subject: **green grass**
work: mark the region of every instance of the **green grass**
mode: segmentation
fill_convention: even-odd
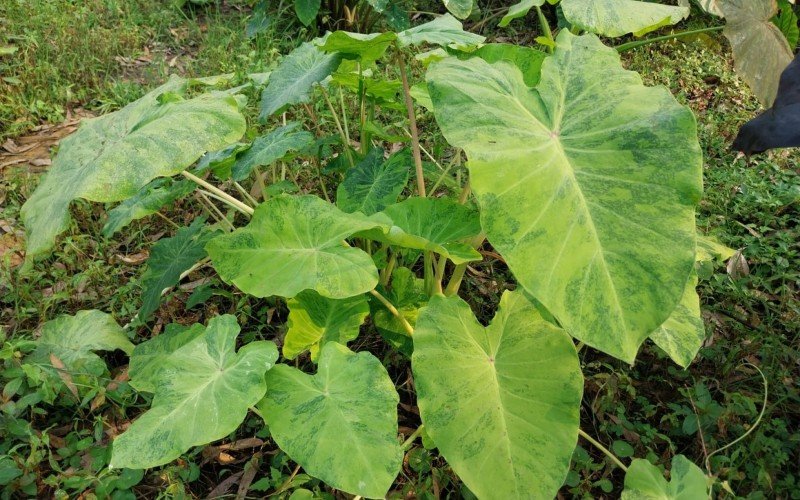
[[[296,38],[286,36],[287,32],[297,34],[297,28],[290,23],[281,23],[280,32],[273,28],[250,40],[245,34],[245,24],[250,14],[248,2],[241,0],[180,9],[167,0],[89,0],[77,2],[66,0],[11,0],[0,3],[0,46],[11,47],[16,51],[0,57],[0,143],[4,138],[20,135],[43,122],[60,122],[69,109],[81,106],[99,113],[112,111],[137,98],[173,73],[189,76],[202,76],[230,72],[264,72],[282,51],[291,46]]]

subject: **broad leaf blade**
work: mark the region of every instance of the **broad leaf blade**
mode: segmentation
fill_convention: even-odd
[[[354,353],[343,346],[330,341],[322,348],[317,374],[312,376],[286,365],[278,365],[267,374],[268,394],[258,406],[276,443],[284,451],[309,474],[342,491],[371,498],[383,498],[400,470],[403,454],[397,439],[397,406],[399,398],[392,382],[379,360],[369,353]]]
[[[463,46],[473,46],[482,43],[486,38],[463,30],[462,24],[450,14],[446,14],[426,23],[401,32],[396,35],[401,46],[418,45],[425,43],[446,46],[452,45]]]
[[[181,273],[189,269],[200,260],[206,256],[205,245],[218,233],[206,229],[203,219],[198,219],[189,226],[178,229],[175,236],[160,240],[152,246],[151,254],[147,262],[147,269],[141,279],[142,293],[142,305],[138,314],[140,321],[146,321],[153,312],[157,310],[160,303],[162,290],[173,286],[179,282]]]
[[[264,375],[273,365],[279,354],[273,342],[258,341],[249,343],[236,354],[235,347],[239,329],[234,316],[226,315],[213,318],[203,334],[174,351],[168,356],[155,384],[155,395],[151,408],[141,416],[123,433],[114,440],[109,467],[141,469],[165,464],[177,458],[191,447],[205,444],[224,437],[235,430],[242,422],[249,408],[262,398],[266,390]]]
[[[583,381],[577,354],[569,336],[540,317],[532,303],[520,292],[504,292],[499,309],[491,325],[485,328],[478,323],[466,302],[457,297],[434,296],[421,312],[415,328],[412,362],[420,412],[426,430],[450,465],[478,498],[545,498],[554,496],[565,479],[577,437]]]
[[[684,368],[688,367],[702,346],[705,339],[705,328],[701,314],[699,298],[696,289],[698,281],[696,273],[692,272],[681,300],[669,318],[657,329],[650,336],[651,340],[668,354],[672,360]]]
[[[25,360],[29,362],[44,363],[50,364],[50,354],[54,355],[72,372],[83,372],[99,375],[105,368],[105,362],[93,352],[99,350],[112,351],[118,349],[130,354],[134,348],[133,344],[129,341],[124,332],[111,315],[97,310],[83,310],[72,316],[64,315],[45,323],[42,329],[42,334],[37,343],[37,347]]]
[[[700,468],[682,455],[677,455],[672,459],[671,481],[667,482],[659,469],[643,459],[637,459],[633,461],[626,474],[624,484],[624,489],[621,496],[623,500],[693,500],[709,498],[706,477]]]
[[[477,50],[468,54],[466,58],[479,57],[490,63],[494,63],[500,61],[507,61],[514,65],[522,72],[525,84],[531,88],[538,84],[540,77],[542,63],[548,55],[544,52],[533,48],[509,44],[505,44],[493,43],[484,45]]]
[[[618,37],[630,33],[640,36],[663,26],[678,23],[689,15],[689,6],[675,6],[635,0],[562,0],[561,5],[565,18],[573,25],[591,32],[610,37]]]
[[[196,186],[193,182],[187,180],[181,181],[175,181],[165,178],[159,178],[140,189],[134,196],[124,201],[109,211],[107,221],[102,230],[103,235],[108,238],[132,222],[157,212],[163,207],[193,192]]]
[[[363,34],[341,31],[337,31],[325,37],[324,42],[319,46],[321,50],[330,53],[338,53],[348,59],[357,59],[364,65],[368,65],[381,58],[392,43],[397,39],[397,35],[393,32],[389,32],[369,34]]]
[[[482,226],[490,242],[504,257],[518,281],[556,317],[569,333],[590,345],[632,363],[641,342],[674,311],[694,261],[694,208],[701,194],[702,159],[692,112],[678,104],[665,88],[645,88],[637,74],[622,69],[616,51],[606,47],[593,35],[577,37],[564,30],[559,36],[556,52],[543,63],[540,83],[534,91],[525,85],[519,70],[506,63],[489,64],[479,59],[460,61],[450,59],[434,64],[427,74],[438,123],[450,143],[467,151],[470,182],[481,204]]]
[[[45,254],[51,249],[58,234],[65,230],[69,221],[69,203],[76,198],[99,202],[114,202],[129,198],[154,178],[175,175],[193,163],[206,151],[218,149],[240,138],[244,134],[246,124],[234,97],[220,94],[203,94],[192,99],[183,100],[178,97],[186,88],[186,80],[174,77],[170,81],[119,111],[84,122],[77,132],[61,141],[59,151],[47,175],[22,208],[22,217],[27,230],[27,257],[29,264],[34,257]],[[160,102],[159,97],[165,94],[173,96]]]
[[[274,130],[269,133],[254,140],[252,146],[238,157],[232,167],[232,178],[236,181],[241,181],[247,178],[256,166],[267,166],[282,158],[290,151],[297,151],[301,150],[314,142],[314,136],[309,132],[302,130],[297,130],[299,123],[290,123]]]
[[[189,326],[177,324],[169,324],[163,333],[137,345],[131,355],[128,371],[131,386],[140,391],[154,393],[159,380],[159,375],[172,353],[205,333],[205,327],[199,323]]]
[[[470,16],[472,11],[475,0],[443,0],[443,2],[448,11],[456,17],[460,19],[465,19]]]
[[[304,26],[309,26],[315,19],[321,7],[321,0],[294,0],[294,6],[297,17]]]
[[[308,102],[313,85],[325,79],[336,70],[342,59],[341,54],[327,54],[310,43],[304,43],[283,59],[278,67],[271,73],[268,85],[262,93],[260,117],[262,121],[289,105]]]
[[[257,207],[248,226],[214,239],[206,246],[213,265],[223,280],[254,296],[261,297],[272,296],[293,297],[304,290],[311,289],[328,298],[346,298],[364,293],[374,288],[378,279],[377,270],[369,255],[361,250],[344,245],[342,240],[357,232],[379,226],[360,215],[345,214],[334,206],[314,196],[284,196],[273,198]]]
[[[388,159],[384,159],[384,151],[379,148],[372,148],[363,160],[346,172],[344,180],[338,187],[336,201],[339,208],[348,213],[359,212],[370,215],[380,211],[394,203],[407,184],[411,163],[411,157],[408,150],[403,150],[393,155]]]
[[[523,17],[534,7],[539,7],[544,4],[544,0],[523,0],[509,7],[508,11],[501,20],[499,24],[500,27],[506,27],[515,19]]]
[[[311,351],[312,360],[318,360],[320,348],[330,341],[344,345],[358,336],[360,327],[369,313],[369,307],[365,295],[360,295],[344,299],[328,299],[308,289],[287,302],[289,313],[287,323],[288,329],[282,350],[284,357],[291,360],[307,350]]]
[[[727,22],[723,32],[731,44],[736,71],[751,88],[756,96],[766,108],[771,106],[777,94],[781,72],[792,62],[793,54],[785,37],[781,32],[770,20],[777,13],[777,4],[775,0],[725,0],[719,3]]]
[[[445,198],[427,198],[413,197],[388,207],[381,213],[391,221],[391,225],[360,233],[361,236],[395,245],[422,250],[432,251],[451,259],[456,264],[482,259],[480,253],[462,241],[480,233],[481,229],[478,212],[470,208]]]

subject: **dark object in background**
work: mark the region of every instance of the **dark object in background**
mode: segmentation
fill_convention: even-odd
[[[742,126],[732,145],[733,149],[743,152],[748,158],[752,155],[774,148],[800,147],[800,55],[798,55],[783,72],[780,79],[777,95],[772,107],[759,115]]]

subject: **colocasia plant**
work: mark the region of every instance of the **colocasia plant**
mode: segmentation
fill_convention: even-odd
[[[133,326],[145,325],[158,308],[162,293],[191,271],[209,263],[224,282],[253,297],[284,301],[289,312],[280,351],[272,339],[242,342],[236,316],[222,315],[192,326],[170,325],[159,335],[134,345],[107,314],[95,311],[57,320],[68,325],[69,336],[45,335],[33,356],[45,363],[52,353],[66,371],[100,361],[91,351],[121,349],[130,354],[130,385],[152,396],[152,406],[112,443],[111,468],[143,469],[167,464],[191,448],[230,436],[252,410],[262,417],[273,441],[308,474],[343,492],[373,498],[384,497],[400,472],[405,451],[421,433],[478,498],[553,497],[564,481],[580,434],[627,470],[624,497],[697,498],[707,494],[707,476],[680,454],[673,459],[670,483],[645,459],[626,466],[578,426],[583,384],[579,350],[591,347],[631,364],[648,338],[684,368],[691,362],[705,338],[696,289],[695,262],[717,259],[728,251],[695,234],[695,208],[702,194],[702,157],[693,114],[662,87],[646,87],[636,73],[623,69],[617,51],[576,27],[609,35],[634,31],[613,13],[629,1],[584,2],[563,0],[563,12],[575,25],[547,41],[548,50],[487,43],[448,15],[404,31],[365,35],[338,31],[304,44],[286,56],[268,78],[220,91],[229,78],[173,79],[118,112],[90,120],[62,143],[50,171],[22,209],[28,233],[27,267],[49,252],[69,223],[69,204],[76,199],[121,203],[111,211],[104,233],[108,236],[175,199],[194,194],[217,222],[199,220],[155,244],[142,283],[144,301]],[[493,321],[483,327],[459,292],[468,265],[483,258],[477,249],[491,244],[515,277],[516,289],[502,293]],[[384,365],[373,354],[349,349],[366,322],[410,363],[422,427],[404,440],[398,433],[398,392]],[[440,163],[420,142],[415,102],[433,115],[451,149]],[[253,85],[264,85],[259,110],[266,133],[246,142],[245,93]],[[407,66],[412,51],[426,68],[425,82],[410,84]],[[299,175],[308,180],[302,189],[290,181]],[[648,26],[680,19],[662,15]],[[411,143],[407,149],[383,150],[396,143]],[[333,136],[323,134],[327,122],[336,125]]]

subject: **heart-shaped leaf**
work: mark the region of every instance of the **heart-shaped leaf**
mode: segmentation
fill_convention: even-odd
[[[371,498],[383,498],[400,470],[403,454],[397,439],[397,406],[399,397],[386,370],[377,358],[366,352],[356,354],[340,344],[329,342],[322,347],[317,374],[312,376],[287,365],[277,365],[267,375],[268,393],[258,406],[276,443],[284,451],[309,474],[342,491]]]
[[[432,64],[427,77],[438,123],[450,143],[467,151],[471,183],[481,206],[481,222],[489,240],[504,257],[517,280],[552,313],[573,337],[631,363],[641,343],[671,314],[683,293],[694,259],[695,235],[694,208],[701,195],[702,158],[692,111],[678,104],[666,88],[646,88],[637,74],[622,69],[618,54],[591,35],[577,37],[562,29],[554,54],[543,62],[539,84],[534,90],[526,86],[519,70],[504,61],[491,65],[478,58],[461,61],[451,58]]]
[[[175,175],[193,163],[206,151],[218,149],[241,138],[247,126],[235,98],[221,93],[204,94],[186,101],[179,96],[188,87],[185,80],[173,76],[170,81],[116,112],[83,122],[77,132],[61,141],[58,153],[47,175],[22,208],[22,217],[28,233],[27,250],[28,261],[51,250],[57,234],[65,230],[69,221],[69,205],[76,197],[98,202],[114,202],[129,198],[154,178]]]
[[[174,181],[169,178],[158,178],[143,187],[132,197],[124,201],[109,211],[107,221],[102,230],[103,235],[109,238],[131,222],[155,213],[165,206],[185,196],[194,191],[196,184],[188,180]]]
[[[175,236],[159,240],[152,248],[150,256],[147,261],[147,269],[141,278],[142,294],[142,305],[138,314],[139,320],[147,321],[151,314],[158,309],[164,289],[174,286],[180,281],[181,274],[206,256],[205,245],[218,233],[207,228],[204,224],[204,219],[198,218],[188,227],[179,228]]]
[[[643,459],[637,459],[633,461],[626,474],[624,484],[624,489],[621,496],[623,500],[693,500],[709,498],[706,477],[700,468],[682,455],[678,455],[673,458],[670,474],[671,479],[668,483],[659,469]]]
[[[364,293],[374,288],[378,280],[377,270],[370,256],[360,249],[347,246],[343,240],[355,233],[380,226],[359,214],[346,214],[333,205],[313,196],[289,196],[283,195],[271,199],[257,207],[249,225],[211,240],[206,248],[215,268],[223,280],[254,296],[261,297],[272,296],[293,297],[304,290],[311,289],[328,298],[346,298]]]
[[[509,7],[508,11],[501,20],[499,24],[500,27],[506,27],[515,19],[523,17],[533,8],[542,6],[545,0],[523,0]]]
[[[723,32],[730,42],[734,58],[734,64],[736,71],[751,88],[756,96],[766,108],[771,106],[777,94],[781,72],[793,61],[793,54],[786,39],[777,26],[770,21],[777,12],[777,4],[775,0],[723,0],[719,3],[727,23]]]
[[[403,150],[393,155],[388,159],[384,159],[384,151],[380,148],[372,148],[365,158],[346,172],[344,179],[337,189],[337,206],[347,213],[358,212],[370,215],[380,211],[396,202],[398,197],[406,186],[412,161],[408,150]]]
[[[232,178],[237,181],[245,180],[256,166],[267,166],[282,158],[290,151],[299,151],[313,143],[315,138],[311,133],[303,130],[297,130],[299,123],[291,123],[276,129],[265,135],[254,140],[252,146],[238,157],[232,167]]]
[[[331,75],[337,69],[343,57],[339,54],[327,54],[311,43],[304,43],[283,59],[278,67],[271,73],[268,85],[262,93],[260,117],[262,121],[289,105],[308,102],[313,86]]]
[[[236,340],[240,329],[234,316],[224,315],[211,320],[202,336],[198,336],[173,352],[166,357],[154,383],[155,391],[151,409],[142,415],[123,433],[114,440],[109,467],[141,469],[165,464],[177,458],[191,447],[205,444],[224,437],[235,430],[244,419],[249,408],[262,398],[266,390],[264,375],[272,366],[279,355],[273,342],[255,341],[235,352]]]
[[[566,333],[542,319],[531,302],[521,291],[503,293],[497,315],[486,329],[475,319],[468,304],[456,296],[434,296],[420,314],[415,327],[412,365],[420,412],[426,430],[448,462],[468,487],[480,498],[553,498],[564,481],[577,440],[583,379],[575,347]]]
[[[436,18],[432,21],[414,27],[401,32],[396,35],[401,46],[418,45],[425,43],[446,46],[452,45],[463,46],[474,46],[483,42],[485,37],[466,31],[464,31],[462,23],[449,14],[447,14]]]
[[[106,369],[105,363],[94,351],[101,350],[112,351],[118,349],[130,354],[134,348],[122,329],[111,315],[97,310],[83,310],[72,316],[64,315],[45,323],[35,350],[26,358],[26,362],[50,364],[52,354],[62,363],[68,372],[101,375]]]
[[[137,345],[131,355],[128,371],[131,386],[140,391],[154,393],[159,379],[159,374],[174,351],[195,339],[205,334],[205,327],[199,323],[188,326],[173,323],[168,325],[163,333]]]
[[[630,33],[640,36],[663,26],[675,24],[687,17],[690,11],[689,6],[675,6],[635,0],[562,0],[561,5],[565,17],[573,26],[595,33],[610,37],[618,37]]]
[[[312,360],[316,361],[319,356],[320,347],[331,341],[344,345],[358,336],[360,326],[370,312],[366,296],[360,295],[344,299],[331,299],[321,296],[312,290],[308,290],[287,301],[289,312],[287,323],[288,327],[283,347],[283,355],[288,359],[293,359],[306,350],[310,350]]]
[[[388,32],[369,34],[352,33],[343,31],[337,31],[320,40],[320,49],[329,53],[338,53],[348,59],[356,59],[364,65],[368,65],[381,58],[392,43],[397,39],[397,35],[392,32]]]
[[[673,361],[685,368],[689,366],[699,350],[702,346],[705,339],[705,328],[700,310],[699,297],[696,290],[698,279],[696,273],[692,272],[682,297],[672,314],[663,324],[650,335],[651,340],[668,354]]]
[[[451,259],[456,264],[482,259],[480,253],[461,240],[476,236],[481,230],[478,213],[474,210],[446,198],[427,198],[413,197],[396,204],[386,207],[380,215],[384,215],[392,224],[358,234],[371,239],[409,248],[432,251]]]

